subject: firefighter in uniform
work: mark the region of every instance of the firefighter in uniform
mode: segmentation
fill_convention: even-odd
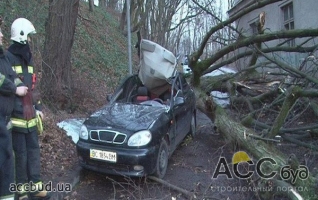
[[[9,189],[14,183],[14,162],[12,145],[11,128],[10,116],[13,110],[15,95],[23,96],[27,94],[28,88],[24,86],[22,82],[17,78],[16,73],[14,73],[8,60],[4,55],[2,44],[3,35],[0,27],[0,103],[0,166],[0,200],[14,200],[14,195]],[[0,26],[2,22],[2,20],[0,16]]]
[[[29,91],[27,95],[21,98],[16,98],[11,120],[12,120],[12,132],[13,148],[15,156],[16,183],[22,185],[18,192],[19,199],[28,199],[28,195],[32,199],[46,200],[50,198],[51,194],[44,190],[40,174],[40,150],[38,140],[37,120],[35,115],[39,114],[43,118],[43,114],[41,110],[41,102],[39,98],[35,98],[34,89],[36,79],[34,71],[32,55],[29,44],[30,40],[29,34],[36,34],[34,26],[30,21],[24,18],[18,18],[11,24],[11,39],[14,43],[8,48],[7,55],[13,69],[24,84],[25,86],[29,87]],[[30,187],[32,191],[26,191],[23,186],[33,186]]]

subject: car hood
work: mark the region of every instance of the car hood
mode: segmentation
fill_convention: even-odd
[[[87,119],[85,123],[86,125],[100,129],[101,128],[105,128],[118,129],[132,131],[138,131],[144,129],[148,129],[151,124],[152,124],[154,120],[158,119],[160,115],[166,111],[166,107],[158,107],[146,105],[129,104],[119,103],[115,103],[113,104],[107,105],[98,111],[93,114]]]

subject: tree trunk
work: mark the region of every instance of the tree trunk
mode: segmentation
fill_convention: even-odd
[[[79,0],[70,0],[66,1],[62,0],[49,0],[49,13],[48,20],[46,24],[46,37],[44,45],[43,61],[42,65],[43,71],[43,77],[42,81],[43,93],[44,98],[51,100],[49,101],[60,100],[64,96],[70,94],[72,88],[71,69],[71,50],[73,43],[79,4]]]
[[[107,8],[108,7],[110,9],[115,10],[117,4],[117,0],[108,0]]]
[[[124,31],[126,20],[127,12],[126,14],[127,6],[127,0],[125,0],[123,9],[120,20],[119,28],[123,33]]]
[[[89,0],[89,11],[92,12],[94,11],[94,0]]]
[[[307,179],[300,181],[299,180],[292,184],[287,181],[280,180],[280,173],[283,166],[291,165],[289,157],[285,155],[276,148],[271,143],[260,140],[256,140],[255,138],[260,139],[254,131],[245,127],[232,119],[226,113],[224,109],[214,104],[212,98],[206,95],[203,91],[195,89],[196,96],[198,97],[197,104],[197,108],[207,115],[214,123],[217,131],[220,132],[226,141],[233,144],[233,146],[238,147],[245,150],[248,155],[252,156],[252,160],[256,161],[254,164],[262,158],[267,157],[272,158],[277,163],[272,165],[268,163],[261,169],[265,174],[269,174],[272,172],[277,172],[277,177],[270,179],[261,179],[257,182],[260,188],[267,187],[272,187],[272,190],[266,191],[260,191],[261,198],[270,199],[275,195],[282,195],[287,197],[290,199],[301,199],[300,196],[304,199],[317,199],[317,195],[315,194],[316,188],[315,178],[309,175]],[[301,188],[307,191],[295,191],[294,188]],[[282,188],[289,189],[286,191],[281,191]],[[295,167],[298,169],[299,165]]]
[[[106,0],[99,0],[99,5],[98,3],[99,7],[103,8],[106,8]]]

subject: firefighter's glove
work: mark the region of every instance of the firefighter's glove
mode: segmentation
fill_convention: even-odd
[[[42,111],[36,110],[36,113],[38,116],[39,114],[42,120],[44,119],[44,115]]]

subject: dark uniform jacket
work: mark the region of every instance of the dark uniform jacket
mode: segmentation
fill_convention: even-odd
[[[17,76],[15,72],[12,70],[11,65],[8,60],[4,55],[2,50],[0,47],[0,71],[1,75],[0,80],[0,115],[5,116],[10,116],[13,110],[16,89],[16,85],[14,84],[14,80]]]
[[[15,43],[10,46],[6,54],[11,64],[12,68],[17,74],[21,81],[30,89],[27,91],[32,93],[35,85],[35,71],[33,65],[33,61],[31,57],[31,53],[28,45],[18,46],[22,44]],[[15,99],[14,109],[12,115],[13,131],[26,132],[32,131],[36,130],[36,125],[35,120],[36,122],[35,110],[34,115],[32,120],[25,120],[23,112],[23,97],[19,97]],[[40,100],[33,98],[32,101],[34,109],[41,111],[42,109],[42,104]],[[26,56],[24,51],[28,51],[29,52]],[[23,48],[27,48],[26,50]],[[18,121],[18,123],[15,122]]]
[[[4,56],[2,47],[0,47],[0,169],[2,165],[7,159],[11,154],[12,149],[11,144],[10,134],[7,130],[7,125],[10,119],[10,116],[13,110],[16,88],[16,86],[14,82],[16,77],[16,73],[12,69],[8,59]],[[17,81],[16,84],[21,84],[23,83]]]

